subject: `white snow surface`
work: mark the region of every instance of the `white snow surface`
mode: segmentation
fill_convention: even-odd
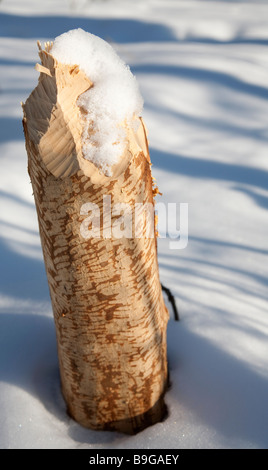
[[[82,149],[84,157],[92,162],[104,173],[109,176],[112,174],[112,166],[120,160],[126,145],[126,136],[125,125],[132,126],[134,116],[140,116],[143,108],[143,100],[139,91],[138,83],[128,67],[116,53],[112,46],[101,38],[82,29],[78,28],[62,34],[55,39],[50,53],[61,63],[79,66],[93,83],[93,87],[81,94],[77,101],[78,106],[84,110],[81,116],[84,122],[84,128],[82,140]]]
[[[267,1],[121,0],[49,0],[45,2],[2,0],[0,4],[0,228],[1,281],[0,286],[0,448],[121,449],[186,449],[268,448],[268,348],[267,344],[268,322],[268,243],[267,239],[268,181],[267,145],[268,137],[268,86],[267,82],[268,6]],[[55,332],[39,237],[35,207],[27,167],[20,102],[25,101],[38,81],[34,66],[38,59],[36,41],[50,41],[67,31],[80,28],[88,31],[110,43],[123,61],[129,65],[138,82],[144,101],[143,117],[148,129],[153,174],[162,193],[158,201],[177,204],[179,228],[179,202],[189,203],[189,242],[184,250],[170,250],[169,237],[159,239],[158,246],[161,281],[174,292],[181,320],[175,323],[171,307],[167,334],[171,387],[166,396],[169,413],[167,419],[134,436],[85,429],[67,416],[60,389]],[[160,234],[165,235],[165,220],[160,220]]]

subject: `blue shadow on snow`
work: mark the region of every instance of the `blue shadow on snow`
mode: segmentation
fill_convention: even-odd
[[[125,43],[155,41],[175,41],[177,40],[170,29],[163,25],[164,24],[130,19],[123,19],[91,18],[70,16],[23,16],[0,13],[0,36],[11,38],[17,37],[22,38],[36,38],[52,40],[59,35],[71,29],[81,28],[91,33],[101,37],[101,33],[105,30],[105,36],[102,38],[108,41],[113,41],[119,43]]]
[[[166,152],[162,152],[154,148],[152,148],[150,152],[153,165],[164,170],[175,172],[184,175],[200,179],[200,178],[227,181],[255,186],[264,189],[268,189],[268,172],[257,168],[218,161],[214,161],[207,159],[187,156],[183,156]]]

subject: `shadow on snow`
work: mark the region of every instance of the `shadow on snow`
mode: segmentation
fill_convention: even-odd
[[[71,29],[81,28],[104,39],[109,42],[125,43],[159,41],[176,41],[176,37],[172,33],[172,31],[163,24],[159,23],[129,19],[122,19],[92,18],[69,16],[23,16],[0,13],[0,36],[12,38],[34,38],[39,39],[52,40],[59,35]]]
[[[218,180],[244,184],[264,189],[268,189],[268,171],[248,166],[238,165],[226,162],[214,161],[207,159],[180,155],[167,152],[163,152],[153,148],[150,152],[153,165],[164,170],[175,172],[181,175],[189,176],[193,178]]]

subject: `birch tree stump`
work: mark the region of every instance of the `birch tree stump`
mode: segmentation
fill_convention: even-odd
[[[23,106],[23,122],[28,160],[28,169],[32,184],[38,218],[40,234],[56,329],[58,353],[62,392],[70,415],[83,426],[93,429],[114,430],[132,434],[162,420],[166,412],[164,400],[168,377],[166,342],[166,328],[169,315],[162,296],[157,257],[157,246],[155,228],[151,238],[145,235],[146,225],[139,239],[135,236],[118,238],[109,233],[109,228],[103,216],[103,196],[109,196],[112,206],[118,203],[129,204],[133,209],[136,203],[154,203],[154,190],[145,128],[141,119],[137,118],[137,131],[128,128],[128,143],[125,153],[118,164],[114,166],[112,176],[108,177],[100,173],[96,166],[83,158],[81,147],[81,136],[83,128],[83,116],[76,103],[77,97],[93,85],[79,68],[58,63],[50,53],[51,44],[42,50],[39,44],[41,63],[37,68],[40,72],[39,82]],[[100,236],[87,238],[81,236],[81,224],[85,223],[85,215],[81,208],[88,203],[95,203],[100,209]],[[112,215],[111,223],[116,224],[117,216]]]

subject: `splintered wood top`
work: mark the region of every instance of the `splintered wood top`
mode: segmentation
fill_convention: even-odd
[[[47,169],[57,178],[64,178],[72,176],[80,170],[95,183],[102,184],[111,179],[117,178],[126,168],[133,157],[142,151],[148,160],[150,160],[148,149],[146,130],[142,118],[133,116],[133,126],[122,123],[126,131],[126,143],[125,150],[118,163],[113,166],[111,176],[106,176],[92,163],[84,158],[82,148],[82,135],[85,122],[83,115],[84,111],[78,107],[77,102],[78,97],[94,85],[85,74],[77,65],[68,65],[59,63],[50,53],[52,43],[45,43],[45,50],[42,50],[40,43],[38,43],[41,64],[37,64],[36,68],[40,73],[38,84],[23,105],[24,119],[31,140],[37,147],[41,157]]]

